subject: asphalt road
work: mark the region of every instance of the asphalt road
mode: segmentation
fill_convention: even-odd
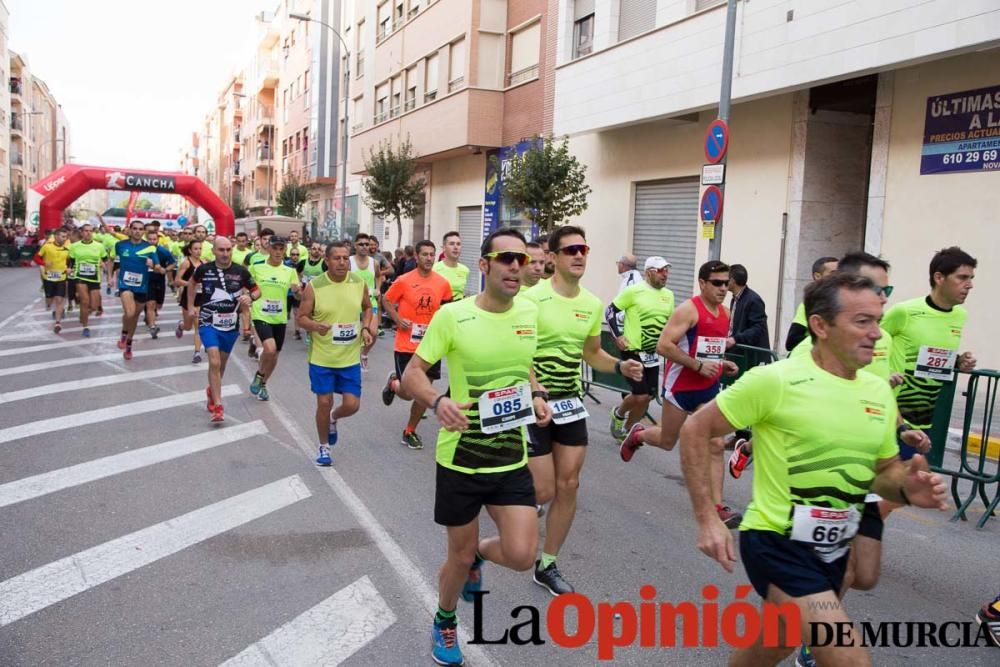
[[[408,406],[383,407],[378,395],[391,361],[391,337],[381,339],[372,354],[360,413],[343,423],[332,470],[314,467],[313,397],[309,390],[303,343],[289,340],[270,385],[272,401],[260,403],[246,392],[253,366],[240,343],[227,374],[226,423],[213,426],[203,406],[206,363],[192,369],[190,335],[179,341],[170,334],[177,309],[168,305],[160,340],[137,336],[136,358],[126,365],[114,344],[120,311],[110,307],[85,345],[70,319],[63,334],[51,334],[34,269],[2,269],[0,278],[0,665],[191,665],[248,664],[429,665],[429,624],[436,601],[436,577],[446,540],[432,519],[435,432],[433,417],[420,425],[427,449],[413,452],[398,443]],[[565,574],[590,601],[639,603],[639,587],[652,583],[661,602],[703,601],[702,587],[715,583],[723,606],[746,579],[741,568],[729,576],[695,549],[695,529],[676,454],[646,449],[623,465],[605,426],[614,395],[599,390],[600,405],[587,401],[592,420],[577,519],[559,562]],[[894,514],[887,525],[882,581],[874,592],[849,594],[848,611],[856,621],[971,621],[980,604],[997,593],[997,520],[979,532],[969,523],[950,523],[946,514],[907,509]],[[543,645],[465,645],[467,665],[581,665],[598,663],[596,636],[575,650],[556,646],[544,626],[551,597],[524,575],[486,566],[483,638],[494,640],[531,613],[517,606],[538,608]],[[876,665],[997,665],[996,648],[874,648]],[[729,648],[641,648],[637,645],[614,651],[616,665],[724,665]],[[752,470],[741,481],[727,480],[726,501],[742,509],[749,499]],[[472,608],[460,602],[461,625],[472,632]],[[575,614],[570,613],[566,630],[576,632]],[[484,517],[483,532],[495,530]]]

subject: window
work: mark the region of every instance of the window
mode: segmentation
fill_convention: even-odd
[[[378,25],[377,32],[377,41],[380,41],[386,38],[392,31],[391,24],[391,8],[388,2],[385,2],[378,7],[377,14]]]
[[[415,16],[419,13],[419,0],[411,0],[411,4],[406,18],[411,18]]]
[[[620,9],[619,22],[618,40],[623,41],[647,31],[652,30],[655,26],[655,20],[657,0],[622,0]]]
[[[695,12],[700,11],[708,8],[719,5],[724,4],[727,0],[696,0]]]
[[[416,93],[417,89],[415,84],[407,89],[405,103],[404,107],[404,111],[408,111],[415,108],[416,100]]]
[[[303,93],[308,92],[309,88],[309,83],[310,71],[306,69],[303,79]]]
[[[436,53],[426,59],[425,70],[425,102],[430,101],[436,98],[438,85],[439,59],[439,55]]]
[[[457,89],[464,84],[465,59],[465,39],[450,44],[449,63],[449,93]]]
[[[574,11],[573,58],[574,59],[590,54],[593,49],[594,26],[595,22],[594,0],[576,0]]]
[[[394,13],[394,29],[399,27],[402,24],[404,16],[404,4],[403,0],[397,0]]]
[[[363,96],[359,96],[354,99],[351,114],[351,116],[355,121],[351,128],[352,131],[357,131],[363,128],[363,110],[362,106],[363,102]]]
[[[394,117],[399,115],[401,111],[401,91],[402,81],[400,75],[391,80],[391,93],[390,116]]]
[[[540,43],[540,21],[511,35],[511,60],[509,80],[508,85],[516,85],[537,78],[538,74]]]
[[[387,119],[388,115],[388,99],[390,87],[388,81],[378,86],[376,93],[376,104],[374,122],[379,123]]]

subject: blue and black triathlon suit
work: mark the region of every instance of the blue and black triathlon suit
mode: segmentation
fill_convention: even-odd
[[[243,290],[252,291],[257,285],[245,266],[233,264],[223,270],[213,261],[201,264],[194,272],[194,281],[200,285],[200,291],[195,294],[195,304],[199,309],[199,334],[205,349],[216,347],[224,354],[230,354],[239,336],[237,299]]]
[[[131,292],[136,303],[145,303],[147,299],[150,272],[145,261],[150,258],[155,266],[160,263],[156,247],[143,240],[135,244],[130,240],[117,241],[115,248],[116,257],[119,263],[118,284],[119,293]]]

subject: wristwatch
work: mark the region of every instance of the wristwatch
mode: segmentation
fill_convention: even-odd
[[[901,437],[904,432],[913,430],[913,427],[908,424],[904,422],[897,427],[896,431],[897,437]]]
[[[531,395],[532,398],[541,398],[546,401],[550,400],[548,392],[544,391],[533,391]]]

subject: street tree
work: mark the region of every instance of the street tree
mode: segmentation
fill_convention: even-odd
[[[301,217],[303,207],[307,198],[308,188],[300,183],[298,179],[293,173],[289,172],[285,176],[283,180],[283,185],[277,195],[277,211],[279,215],[293,217],[297,218]]]
[[[19,185],[15,185],[11,192],[3,196],[2,200],[2,204],[5,216],[14,220],[25,220],[26,207],[25,194],[23,187]]]
[[[377,148],[372,148],[364,163],[367,176],[363,182],[364,201],[374,215],[395,221],[397,233],[397,247],[402,245],[402,217],[411,218],[422,212],[425,202],[424,191],[427,181],[422,177],[417,176],[417,165],[412,153],[412,146],[408,138],[396,147],[388,140],[380,142]]]
[[[230,201],[230,206],[236,219],[248,217],[249,213],[239,192],[234,192]]]
[[[519,155],[512,155],[509,164],[509,171],[502,177],[502,194],[505,204],[522,211],[529,220],[537,225],[542,233],[550,233],[553,228],[580,214],[587,209],[587,197],[592,191],[585,181],[586,166],[580,164],[568,149],[568,138],[557,140],[551,136],[543,137],[536,136],[530,149]]]

